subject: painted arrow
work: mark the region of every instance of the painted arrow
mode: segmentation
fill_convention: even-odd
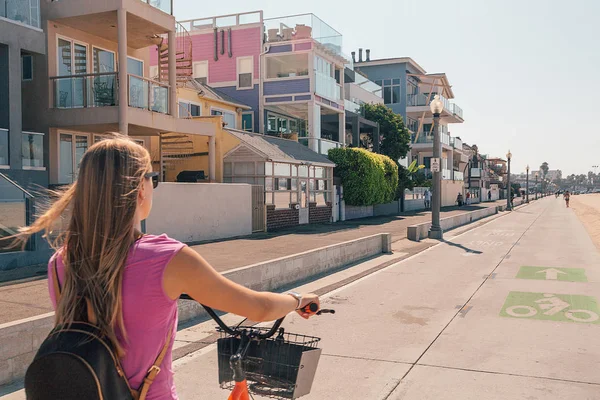
[[[558,278],[558,274],[566,274],[565,272],[558,270],[554,268],[550,268],[536,272],[539,273],[546,273],[546,279],[549,280],[557,280]]]

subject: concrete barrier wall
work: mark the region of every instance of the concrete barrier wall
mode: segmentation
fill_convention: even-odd
[[[345,219],[348,220],[364,218],[371,217],[374,215],[373,210],[373,206],[353,206],[345,205]]]
[[[366,237],[313,250],[229,271],[223,275],[236,282],[257,291],[271,291],[295,284],[317,275],[326,273],[379,254],[391,252],[391,235],[386,233]],[[54,312],[38,316],[0,325],[0,386],[23,378],[26,370],[42,342],[54,326]],[[179,300],[179,322],[184,322],[204,315],[204,309],[194,301]]]
[[[401,212],[400,201],[393,201],[393,202],[385,204],[381,204],[373,206],[373,212],[374,216],[396,215],[400,213]]]
[[[150,216],[146,222],[146,232],[152,234],[160,234],[164,233],[173,238],[183,242],[196,242],[248,235],[252,234],[252,209],[251,186],[244,184],[213,184],[161,183],[154,193],[153,208]]]
[[[444,207],[452,206],[456,205],[456,200],[459,193],[463,193],[464,198],[464,182],[460,181],[442,180],[442,201],[441,206]]]
[[[443,230],[447,231],[452,229],[478,220],[498,213],[498,207],[491,207],[482,209],[441,219],[440,224]],[[428,233],[431,226],[431,222],[418,224],[407,227],[407,236],[409,240],[415,241],[419,241],[424,238],[428,238]]]

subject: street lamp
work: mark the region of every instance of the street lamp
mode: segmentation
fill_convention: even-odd
[[[536,198],[534,199],[538,200],[538,176],[539,176],[538,172],[535,173],[536,185]]]
[[[530,169],[529,165],[527,165],[526,170],[527,173],[526,178],[526,203],[529,203],[529,173]]]
[[[511,162],[512,154],[509,149],[509,151],[506,156],[508,161],[508,168],[507,191],[508,195],[507,196],[507,209],[508,211],[512,211],[512,191],[510,182],[511,166]]]
[[[440,224],[441,192],[441,155],[442,151],[441,146],[441,138],[440,115],[443,110],[443,104],[440,99],[439,95],[435,95],[430,104],[430,108],[433,115],[434,131],[434,140],[433,157],[439,162],[437,171],[433,171],[432,216],[432,224],[429,233],[429,238],[439,240],[443,239],[443,231]]]

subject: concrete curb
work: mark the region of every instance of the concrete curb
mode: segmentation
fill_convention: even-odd
[[[383,253],[391,253],[392,236],[388,232],[365,237],[312,250],[228,271],[223,275],[230,279],[254,290],[269,291],[292,285],[310,278]],[[45,314],[0,325],[0,386],[23,378],[26,370],[42,342],[54,326],[54,313]],[[180,300],[178,305],[180,324],[205,315],[204,309],[194,301]]]

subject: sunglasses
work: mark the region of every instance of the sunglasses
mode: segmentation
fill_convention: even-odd
[[[145,179],[150,179],[152,180],[153,188],[156,189],[158,185],[159,181],[159,172],[148,172],[150,173],[146,173],[144,176]]]

